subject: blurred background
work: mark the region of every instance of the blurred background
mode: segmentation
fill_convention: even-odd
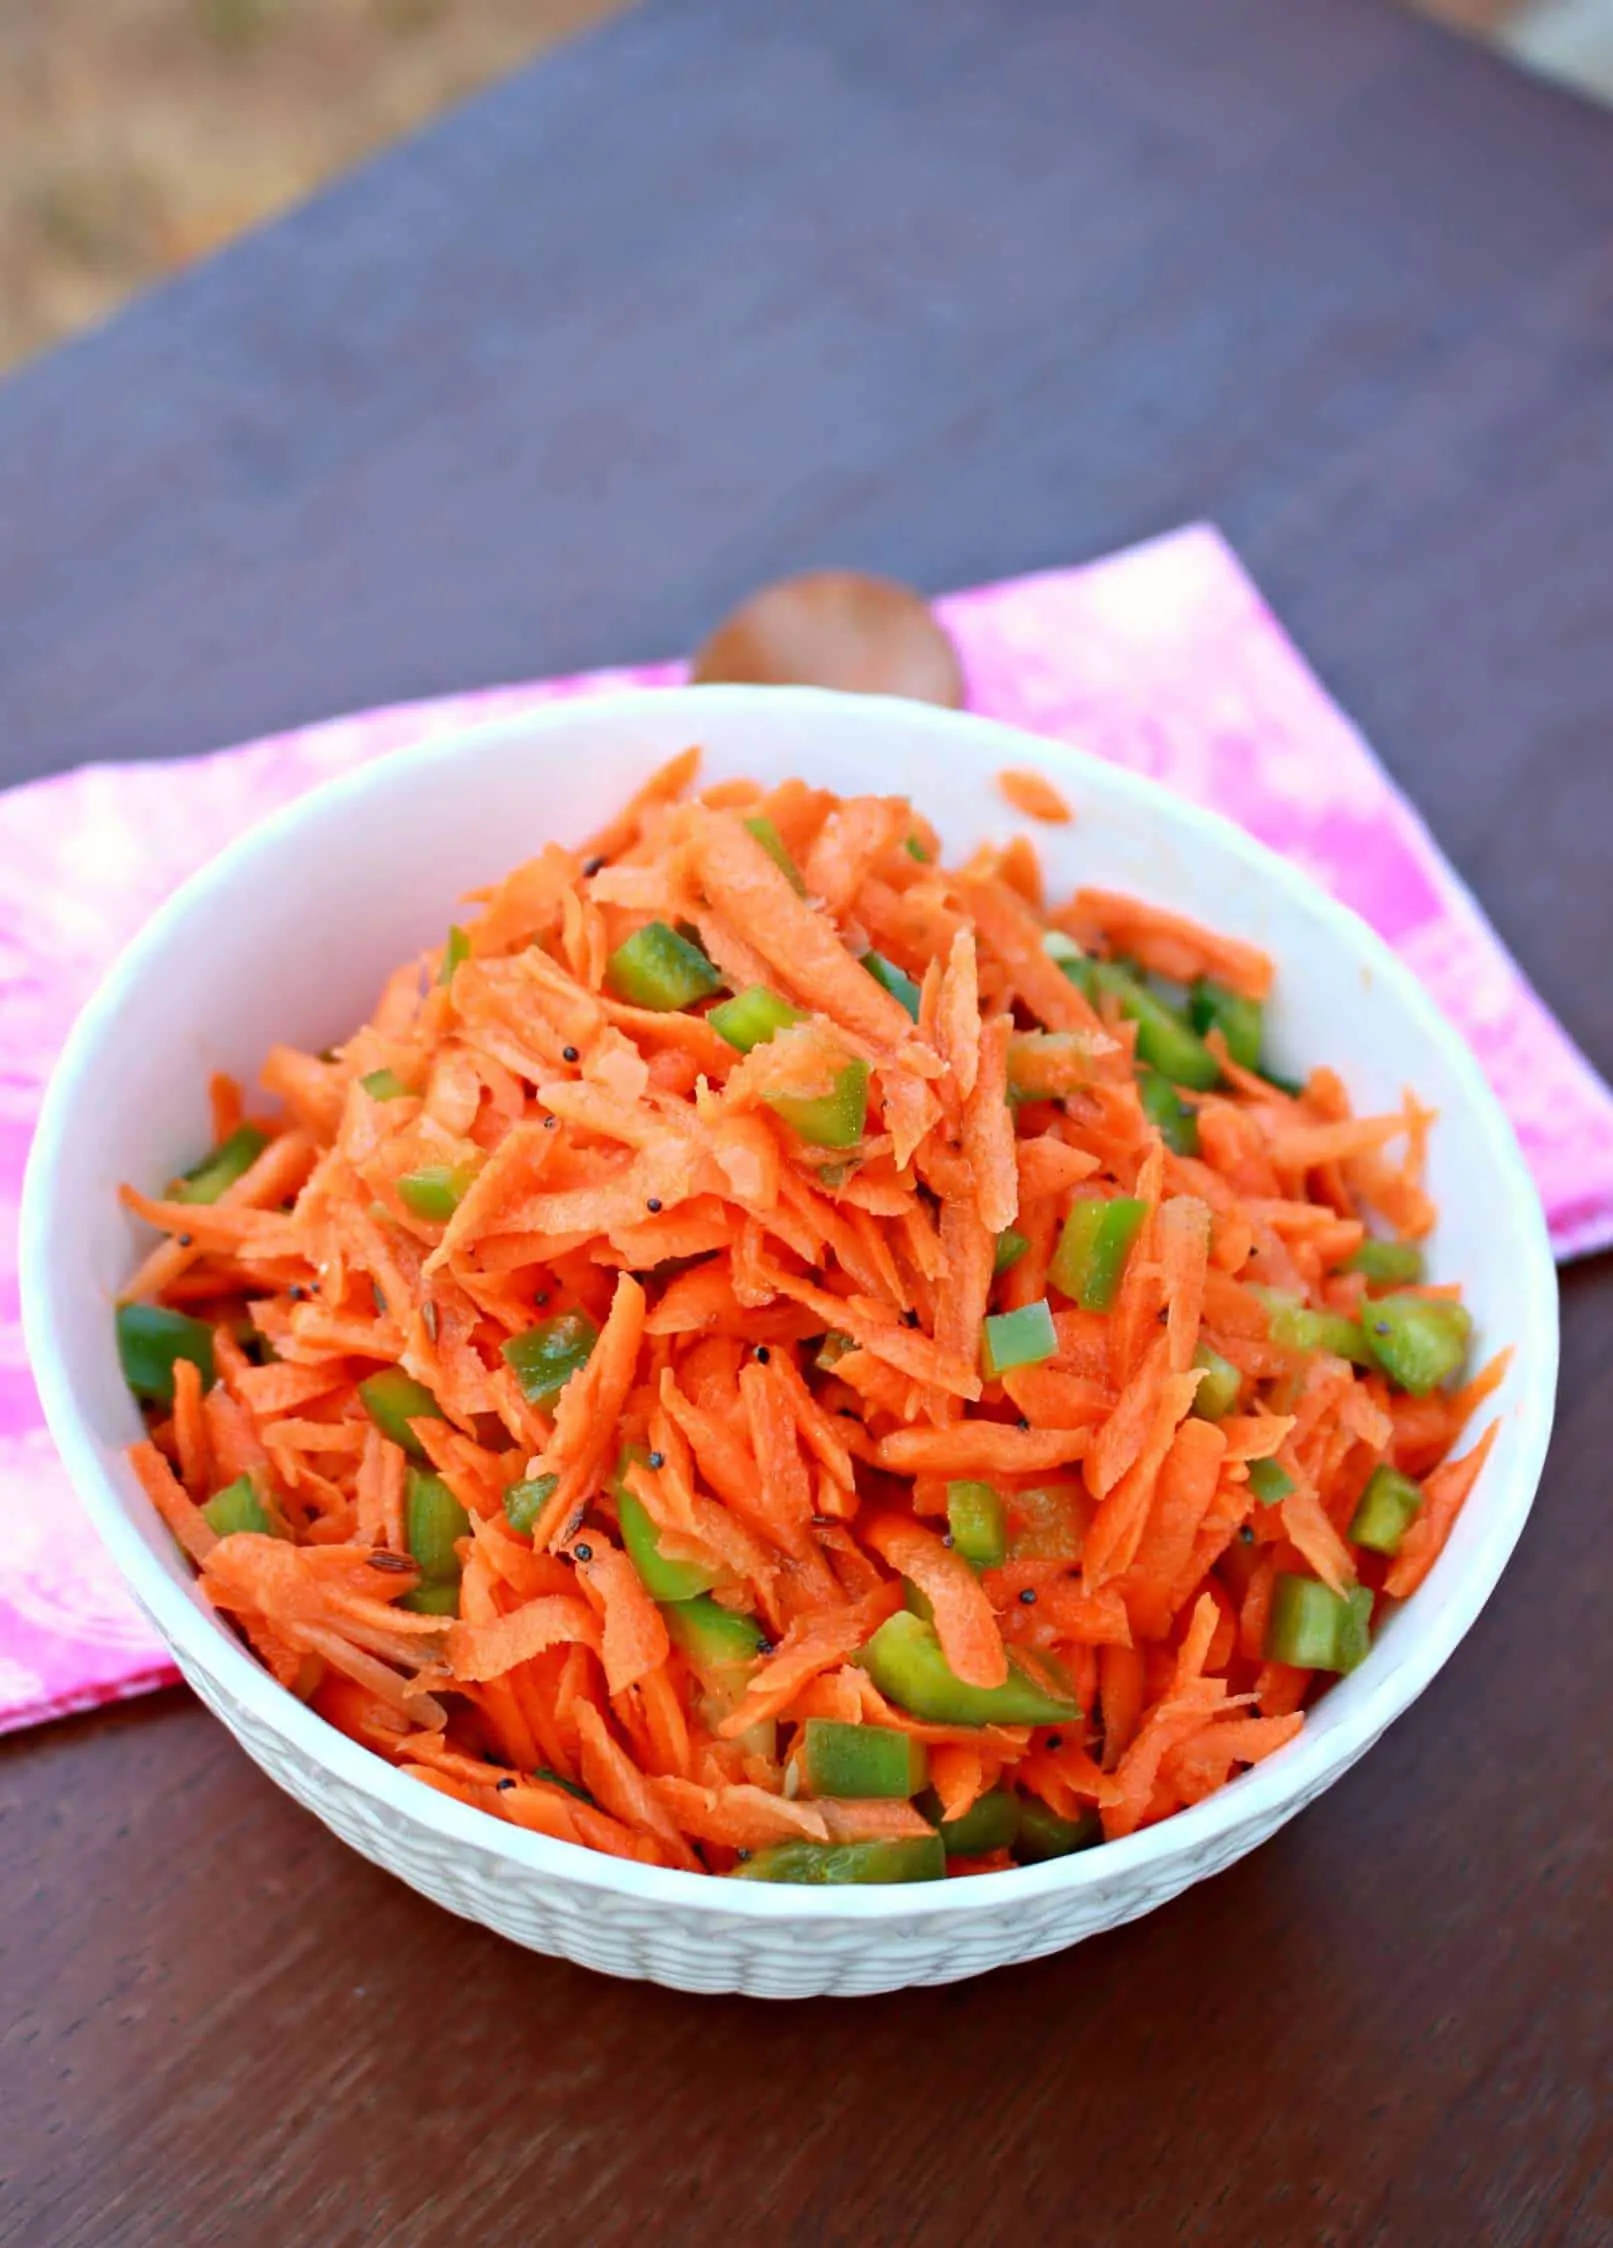
[[[211,252],[236,233],[296,201],[363,156],[568,34],[614,12],[624,0],[0,0],[0,370],[100,319],[137,290]],[[1517,60],[1613,103],[1613,0],[1421,0],[1427,12],[1501,47]]]

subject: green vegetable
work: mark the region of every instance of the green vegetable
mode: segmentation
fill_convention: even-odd
[[[1369,1587],[1359,1585],[1344,1595],[1335,1594],[1318,1580],[1282,1573],[1275,1581],[1263,1648],[1265,1659],[1304,1668],[1347,1672],[1357,1666],[1369,1651],[1373,1596]]]
[[[1415,1396],[1425,1395],[1457,1374],[1465,1360],[1472,1331],[1471,1314],[1455,1300],[1391,1294],[1372,1301],[1364,1316],[1364,1340],[1369,1351],[1397,1386]]]
[[[988,1316],[983,1323],[982,1362],[986,1378],[994,1378],[1016,1367],[1039,1363],[1057,1353],[1058,1340],[1049,1306],[1045,1298],[1012,1311]]]
[[[402,1175],[396,1182],[396,1190],[400,1199],[413,1214],[430,1222],[446,1223],[451,1219],[478,1173],[479,1163],[469,1161],[453,1166],[426,1166]]]
[[[945,1854],[939,1835],[855,1843],[825,1844],[792,1841],[773,1844],[736,1865],[730,1878],[815,1885],[884,1884],[945,1879]]]
[[[923,1799],[918,1807],[937,1822],[944,1849],[948,1857],[976,1857],[1013,1847],[1019,1828],[1019,1803],[1014,1794],[1004,1788],[984,1792],[956,1822],[941,1820],[939,1800],[931,1794]]]
[[[1233,1411],[1238,1402],[1242,1386],[1242,1375],[1239,1369],[1208,1345],[1200,1344],[1194,1352],[1193,1366],[1204,1371],[1205,1378],[1199,1385],[1192,1410],[1197,1416],[1214,1421]]]
[[[1106,1312],[1114,1305],[1132,1246],[1147,1215],[1147,1205],[1135,1197],[1085,1197],[1076,1201],[1068,1214],[1050,1268],[1050,1278],[1063,1294],[1087,1311]]]
[[[713,995],[722,988],[721,978],[705,953],[662,921],[653,921],[640,928],[607,958],[606,979],[618,997],[652,1011],[674,1011]]]
[[[1270,1340],[1281,1347],[1309,1353],[1325,1353],[1369,1366],[1372,1358],[1360,1322],[1332,1312],[1314,1310],[1300,1304],[1295,1298],[1274,1290],[1256,1288],[1255,1292],[1268,1307]]]
[[[540,1765],[534,1769],[533,1777],[561,1789],[576,1799],[592,1805],[596,1799],[588,1789],[575,1781],[566,1778],[547,1766]]]
[[[1181,1100],[1172,1084],[1156,1070],[1145,1066],[1138,1071],[1137,1088],[1144,1112],[1159,1132],[1167,1147],[1177,1155],[1198,1156],[1200,1143],[1196,1112]]]
[[[996,1237],[993,1268],[994,1275],[999,1277],[1011,1269],[1029,1249],[1030,1244],[1027,1238],[1016,1230],[1009,1227]]]
[[[1419,1284],[1425,1276],[1425,1260],[1419,1245],[1410,1242],[1369,1238],[1345,1261],[1340,1269],[1363,1274],[1370,1285],[1404,1287]]]
[[[588,1361],[598,1339],[599,1329],[584,1311],[568,1311],[546,1320],[502,1345],[502,1354],[516,1375],[524,1397],[534,1405],[547,1409],[574,1373]]]
[[[209,1324],[158,1305],[133,1302],[118,1305],[115,1315],[115,1331],[121,1367],[125,1381],[136,1396],[171,1405],[174,1397],[174,1364],[180,1358],[191,1360],[200,1370],[204,1391],[215,1379],[213,1331]]]
[[[469,1516],[443,1479],[435,1474],[412,1466],[408,1472],[406,1494],[406,1542],[427,1584],[458,1582],[461,1565],[454,1543],[469,1534]]]
[[[268,1534],[270,1523],[249,1475],[243,1474],[217,1492],[200,1510],[204,1518],[219,1537],[245,1532]]]
[[[413,1420],[446,1418],[431,1391],[397,1367],[391,1367],[359,1383],[359,1396],[373,1422],[389,1440],[401,1446],[414,1460],[425,1461],[428,1456],[409,1424]]]
[[[503,1511],[511,1527],[522,1534],[531,1535],[535,1524],[558,1486],[558,1474],[549,1473],[530,1479],[517,1480],[506,1489],[503,1501]]]
[[[899,1001],[911,1018],[917,1022],[920,1003],[920,987],[899,967],[877,951],[871,950],[861,956],[861,963],[878,984]]]
[[[1202,1035],[1214,1028],[1221,1030],[1231,1060],[1248,1071],[1259,1071],[1263,1029],[1263,1005],[1210,978],[1200,978],[1192,988],[1189,1001],[1189,1016],[1193,1029]]]
[[[374,1099],[383,1101],[403,1097],[412,1097],[410,1088],[389,1068],[383,1067],[364,1075],[359,1081],[361,1088]]]
[[[904,846],[909,855],[916,861],[922,864],[929,863],[930,853],[917,836],[910,834],[904,841]]]
[[[1375,1469],[1352,1516],[1347,1535],[1357,1544],[1392,1559],[1398,1553],[1403,1538],[1422,1502],[1423,1492],[1415,1481],[1385,1463]]]
[[[1138,1059],[1157,1070],[1172,1083],[1207,1090],[1218,1083],[1221,1072],[1213,1054],[1193,1032],[1181,1013],[1118,963],[1084,959],[1060,961],[1062,972],[1086,991],[1089,997],[1111,996],[1121,1016],[1137,1024],[1136,1051]]]
[[[439,972],[439,982],[443,985],[449,985],[458,966],[469,957],[470,941],[467,932],[456,924],[449,928]]]
[[[758,814],[746,818],[743,824],[785,875],[798,895],[805,895],[806,885],[774,822],[765,815]]]
[[[1001,1498],[992,1486],[982,1481],[956,1480],[947,1484],[948,1525],[954,1548],[973,1566],[981,1569],[1001,1566],[1007,1555],[1006,1519]]]
[[[699,1671],[721,1673],[755,1662],[765,1642],[761,1630],[752,1617],[731,1612],[705,1594],[684,1601],[666,1604],[662,1610],[672,1641]]]
[[[781,1029],[807,1018],[763,985],[753,985],[711,1009],[706,1019],[725,1041],[743,1054],[770,1040]]]
[[[401,1597],[398,1605],[419,1613],[455,1616],[459,1614],[460,1592],[460,1580],[457,1574],[454,1578],[421,1583]]]
[[[848,1799],[871,1798],[910,1798],[928,1784],[928,1757],[924,1746],[905,1734],[875,1725],[809,1719],[805,1725],[804,1765],[806,1785],[812,1795]]]
[[[1026,1795],[1020,1802],[1015,1856],[1023,1863],[1045,1862],[1095,1846],[1103,1841],[1101,1821],[1095,1809],[1074,1821],[1063,1819],[1038,1798]]]
[[[856,1658],[888,1700],[927,1723],[979,1726],[995,1723],[1040,1725],[1069,1723],[1081,1715],[1072,1697],[1054,1695],[1030,1676],[1010,1653],[1010,1675],[1002,1685],[985,1689],[959,1680],[945,1661],[933,1626],[903,1609],[886,1619]]]
[[[850,1062],[837,1074],[832,1092],[815,1098],[790,1095],[765,1095],[768,1105],[808,1144],[833,1148],[846,1148],[856,1145],[865,1134],[869,1065],[859,1060]]]
[[[716,1579],[716,1570],[690,1561],[671,1559],[662,1555],[655,1526],[645,1507],[625,1482],[617,1482],[615,1489],[623,1544],[646,1591],[658,1602],[674,1603],[689,1601],[708,1591]]]
[[[171,1189],[171,1200],[198,1205],[215,1203],[227,1188],[244,1176],[268,1143],[268,1135],[250,1124],[243,1124],[218,1145],[203,1161],[186,1173]]]
[[[1274,1458],[1263,1458],[1249,1462],[1248,1479],[1249,1490],[1261,1505],[1277,1504],[1296,1488],[1294,1477]]]

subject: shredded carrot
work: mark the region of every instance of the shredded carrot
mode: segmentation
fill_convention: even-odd
[[[1287,1093],[1205,1035],[1220,1081],[1187,1091],[1196,1150],[1165,1144],[1153,1083],[1111,989],[1095,1007],[1070,944],[1173,983],[1205,977],[1259,1002],[1275,974],[1265,953],[1161,906],[1091,887],[1049,907],[1036,852],[1022,835],[947,868],[932,827],[902,799],[728,780],[696,796],[693,749],[664,765],[586,845],[550,844],[472,899],[452,961],[440,938],[388,976],[371,1019],[321,1056],[275,1046],[262,1065],[266,1144],[211,1203],[164,1179],[124,1187],[123,1206],[154,1233],[122,1297],[200,1322],[129,1463],[154,1510],[275,1679],[396,1769],[487,1817],[638,1862],[722,1876],[758,1850],[906,1841],[1005,1788],[1120,1837],[1193,1804],[1293,1738],[1328,1677],[1267,1654],[1283,1576],[1407,1598],[1436,1564],[1495,1442],[1496,1422],[1454,1456],[1508,1374],[1508,1355],[1425,1397],[1273,1328],[1272,1290],[1321,1315],[1361,1317],[1371,1284],[1349,1264],[1376,1220],[1416,1240],[1435,1220],[1424,1180],[1432,1114],[1408,1094],[1390,1113],[1360,1116],[1325,1062]],[[931,1794],[913,1800],[804,1798],[804,1727],[814,1719],[897,1731],[928,1752]],[[1380,1461],[1424,1488],[1397,1555],[1361,1567],[1348,1527]],[[980,1722],[977,1696],[1030,1677],[1071,1711],[1055,1726]],[[912,1716],[896,1651],[914,1644],[906,1605],[959,1700]],[[742,1053],[721,1003],[761,985],[788,1011]],[[1038,822],[1071,818],[1058,789],[1030,769],[998,775],[1006,800]],[[1122,1256],[1086,1268],[1093,1205],[1136,1203]],[[202,1509],[244,1476],[266,1525],[218,1537]],[[218,1144],[258,1112],[232,1079],[214,1077],[206,1101]],[[713,990],[667,1005],[643,965],[664,958]],[[1002,1851],[948,1869],[995,1871]]]

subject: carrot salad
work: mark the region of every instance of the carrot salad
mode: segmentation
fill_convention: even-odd
[[[415,1780],[503,1821],[601,1851],[694,1873],[807,1882],[912,1880],[998,1869],[1103,1844],[1193,1804],[1294,1737],[1313,1694],[1364,1657],[1383,1604],[1412,1594],[1441,1552],[1495,1433],[1457,1449],[1503,1364],[1467,1374],[1470,1322],[1455,1290],[1424,1279],[1426,1110],[1358,1118],[1331,1067],[1286,1081],[1263,1052],[1272,961],[1171,911],[1095,888],[1050,905],[1024,839],[943,866],[934,829],[903,799],[725,782],[696,794],[698,752],[686,752],[577,850],[552,844],[483,894],[439,949],[397,967],[368,1021],[324,1054],[276,1047],[262,1066],[265,1114],[216,1078],[211,1152],[157,1194],[130,1184],[124,1203],[159,1233],[117,1309],[121,1362],[149,1423],[132,1466],[213,1601],[287,1690]],[[1010,801],[1046,819],[1066,808],[1013,775]]]

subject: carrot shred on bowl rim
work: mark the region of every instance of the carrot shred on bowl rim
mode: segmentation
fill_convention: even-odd
[[[132,1468],[207,1591],[285,1688],[418,1782],[509,1823],[603,1852],[707,1874],[820,1882],[938,1878],[1065,1855],[1171,1817],[1284,1745],[1327,1680],[1362,1660],[1383,1602],[1411,1594],[1437,1561],[1495,1437],[1456,1450],[1506,1361],[1463,1378],[1470,1328],[1457,1291],[1425,1282],[1427,1111],[1356,1119],[1331,1068],[1287,1083],[1266,1062],[1261,1009],[1276,970],[1258,948],[1141,901],[1090,889],[1050,908],[1024,838],[947,869],[932,829],[905,801],[727,781],[701,796],[687,751],[578,849],[552,844],[480,896],[437,951],[399,965],[369,1018],[335,1051],[266,1056],[264,1117],[224,1078],[208,1088],[218,1146],[181,1179],[124,1188],[128,1209],[158,1232],[118,1309],[119,1350],[148,1422]],[[1031,816],[1069,817],[1051,785],[1011,772],[1001,786]]]

